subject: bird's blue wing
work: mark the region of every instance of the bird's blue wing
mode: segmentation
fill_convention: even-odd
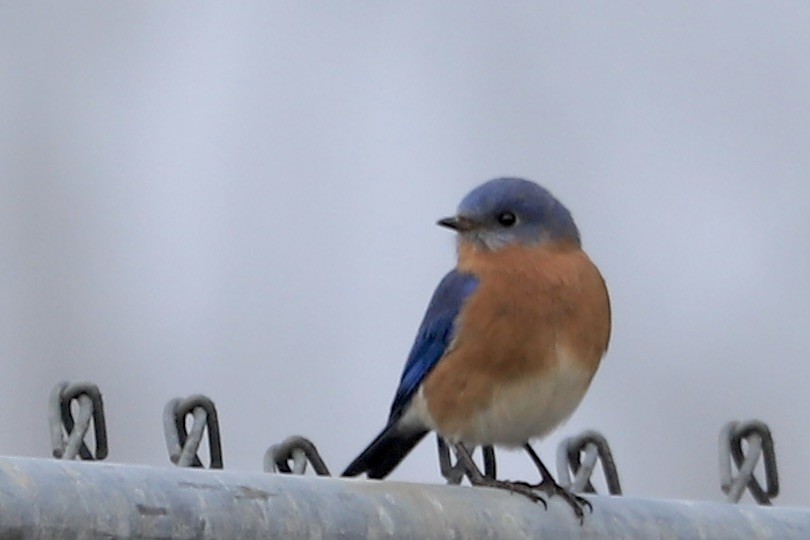
[[[475,276],[452,270],[442,279],[432,297],[403,370],[401,380],[391,407],[389,423],[400,415],[428,374],[442,357],[454,336],[456,319],[465,301],[474,291],[479,283]]]

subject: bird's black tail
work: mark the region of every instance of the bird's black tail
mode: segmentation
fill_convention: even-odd
[[[357,458],[347,467],[341,476],[356,476],[363,473],[367,474],[368,478],[381,479],[388,475],[423,438],[429,431],[421,429],[413,430],[406,430],[392,422],[379,434]]]

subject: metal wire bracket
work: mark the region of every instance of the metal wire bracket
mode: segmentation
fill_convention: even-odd
[[[102,460],[107,457],[108,449],[105,420],[102,397],[98,387],[90,382],[82,382],[71,384],[67,382],[59,382],[51,391],[49,402],[49,420],[51,436],[52,454],[55,458],[70,460],[75,459],[77,455],[84,460]],[[85,441],[91,419],[94,427],[95,455],[91,452]],[[72,404],[75,400],[78,404],[78,411],[75,418],[73,414]]]
[[[330,476],[330,472],[313,442],[301,436],[291,436],[280,443],[269,446],[264,454],[264,471],[274,473],[288,473],[302,475],[306,472],[309,463],[318,476]],[[292,467],[289,465],[292,460]]]
[[[746,488],[759,505],[770,505],[780,491],[773,437],[767,425],[757,419],[744,422],[729,422],[721,430],[719,440],[720,485],[729,502],[739,502]],[[53,457],[63,459],[104,460],[109,452],[102,396],[97,386],[89,382],[70,383],[61,381],[53,387],[49,399],[49,422]],[[210,469],[223,469],[220,431],[216,408],[211,398],[198,394],[168,401],[163,412],[164,433],[170,460],[180,467],[205,467],[198,453],[206,428],[208,433]],[[622,493],[616,466],[606,439],[596,431],[586,431],[576,436],[567,438],[557,447],[557,472],[560,485],[573,492],[597,493],[591,480],[597,463],[601,462],[608,494],[618,495]],[[304,475],[309,465],[318,476],[330,476],[329,470],[313,442],[301,436],[294,436],[267,448],[264,457],[264,471]],[[437,444],[441,474],[449,484],[460,484],[469,472],[462,462],[452,458],[449,445],[437,434]],[[485,476],[496,479],[496,459],[493,447],[485,445],[482,449]],[[95,449],[92,453],[86,438],[92,421]],[[764,488],[755,474],[761,459],[763,464]],[[189,415],[192,419],[188,430],[187,422]]]
[[[460,484],[468,471],[459,460],[453,465],[449,447],[438,433],[436,436],[441,475],[446,479],[448,484],[455,485]],[[483,446],[482,450],[484,465],[484,475],[493,479],[496,479],[496,460],[493,446]],[[474,452],[475,448],[471,448],[470,455]]]
[[[597,462],[601,462],[608,492],[613,495],[621,495],[621,489],[617,469],[606,438],[596,431],[589,430],[583,432],[578,435],[564,439],[558,446],[556,463],[559,481],[560,485],[574,492],[597,493],[591,481]],[[571,476],[573,472],[573,480]]]
[[[183,467],[204,467],[197,453],[206,427],[208,432],[210,462],[209,469],[222,469],[223,467],[219,425],[215,405],[211,399],[203,395],[191,395],[185,399],[177,398],[170,400],[164,408],[163,419],[165,437],[170,460],[177,465]],[[186,418],[189,414],[193,417],[192,430],[186,430]]]
[[[719,440],[719,457],[721,489],[726,495],[729,502],[739,502],[746,487],[759,505],[771,505],[771,500],[779,494],[778,476],[773,438],[767,425],[763,422],[756,420],[750,420],[745,422],[729,422],[721,430]],[[766,489],[763,489],[754,473],[761,456],[763,461]],[[731,461],[732,457],[737,469],[737,476],[733,475]],[[747,443],[747,453],[743,448],[743,442]]]

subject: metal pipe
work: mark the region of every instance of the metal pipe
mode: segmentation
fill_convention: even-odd
[[[552,497],[547,510],[519,495],[492,489],[245,472],[151,467],[92,462],[0,457],[0,538],[129,538],[134,537],[196,539],[235,538],[546,538],[747,538],[810,539],[810,510],[794,508],[771,508],[720,503],[647,500],[622,497],[588,496],[594,508],[581,526],[568,505]]]

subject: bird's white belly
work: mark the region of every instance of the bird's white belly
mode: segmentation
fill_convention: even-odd
[[[577,363],[571,362],[562,362],[539,377],[517,381],[496,391],[490,406],[473,414],[465,427],[457,433],[447,434],[450,439],[473,445],[489,445],[520,446],[532,439],[545,436],[568,418],[580,403],[589,385],[592,375]]]
[[[545,436],[562,423],[572,414],[583,398],[594,374],[568,354],[559,350],[557,361],[540,374],[513,382],[496,390],[489,405],[473,413],[452,432],[442,432],[437,423],[430,415],[422,386],[417,392],[403,418],[405,425],[421,425],[437,431],[445,438],[452,442],[462,442],[469,445],[494,445],[518,447],[533,439]]]

